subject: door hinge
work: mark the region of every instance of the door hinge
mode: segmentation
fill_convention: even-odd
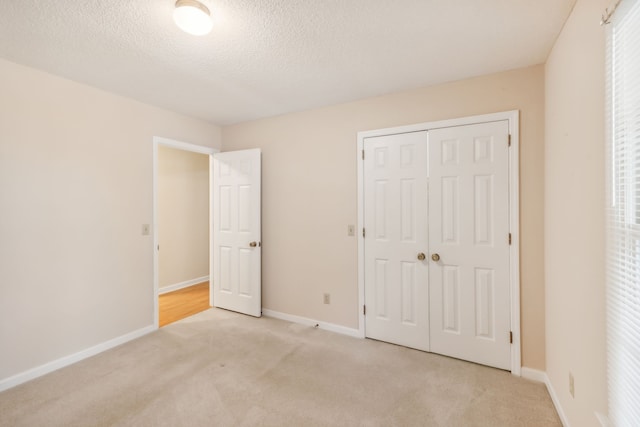
[[[363,238],[365,238],[366,233],[365,232],[365,228],[363,228],[362,235]]]
[[[365,158],[365,152],[363,149],[361,155],[363,161]]]
[[[508,244],[511,245],[512,243],[512,237],[511,233],[509,233],[508,238]]]
[[[513,343],[513,333],[511,330],[509,333],[509,342],[512,343]]]
[[[366,315],[366,305],[363,305],[363,315]]]
[[[511,144],[511,134],[508,134],[508,145],[510,148]]]

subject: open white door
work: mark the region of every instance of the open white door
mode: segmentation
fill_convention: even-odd
[[[259,317],[261,316],[261,153],[260,148],[240,151],[215,153],[213,159],[213,306]]]

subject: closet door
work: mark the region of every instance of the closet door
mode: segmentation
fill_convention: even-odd
[[[368,138],[364,139],[364,229],[365,333],[367,337],[467,360],[504,369],[510,369],[511,357],[510,329],[509,236],[509,166],[508,121],[498,121]]]
[[[364,179],[365,274],[366,336],[372,338],[423,350],[429,350],[428,280],[427,202],[427,132],[418,132],[368,138],[364,141]]]
[[[429,132],[429,246],[430,344],[433,352],[504,369],[510,369],[509,211],[509,196],[508,121],[493,122],[438,129]]]

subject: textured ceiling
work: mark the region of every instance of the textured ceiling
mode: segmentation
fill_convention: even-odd
[[[197,37],[181,32],[172,22],[173,0],[0,0],[0,57],[37,68],[103,89],[219,124],[227,124],[344,102],[397,91],[537,64],[544,62],[576,0],[202,0],[215,14],[214,30],[205,37]]]

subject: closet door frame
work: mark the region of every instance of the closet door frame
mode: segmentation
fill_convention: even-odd
[[[509,275],[510,301],[510,315],[512,335],[511,352],[511,373],[516,376],[521,376],[521,341],[520,318],[520,271],[519,248],[520,243],[519,234],[520,229],[519,222],[519,110],[508,111],[411,125],[358,132],[357,137],[357,184],[358,220],[357,225],[358,247],[358,300],[359,320],[358,333],[360,337],[365,338],[365,294],[364,273],[365,269],[364,256],[364,238],[363,234],[364,220],[364,163],[362,157],[365,138],[411,132],[426,131],[446,127],[461,126],[494,121],[508,120],[509,125],[510,145],[509,156],[509,212],[511,241],[509,257],[510,271]]]

